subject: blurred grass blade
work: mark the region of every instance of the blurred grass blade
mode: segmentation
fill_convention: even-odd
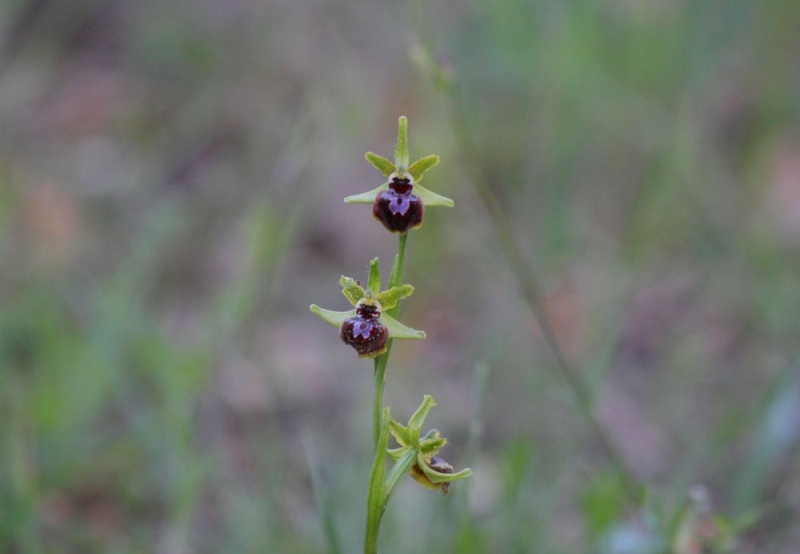
[[[787,471],[790,471],[792,454],[797,452],[800,439],[800,377],[794,368],[778,377],[765,399],[760,423],[755,434],[756,438],[748,459],[738,477],[734,505],[737,514],[741,514],[766,499],[765,488],[779,486]],[[778,469],[784,470],[781,474],[775,474]]]
[[[319,517],[327,550],[331,554],[339,554],[342,552],[332,510],[325,491],[313,447],[313,441],[309,438],[308,434],[303,434],[302,441],[305,453],[306,463],[311,479]]]
[[[465,465],[469,467],[474,467],[479,443],[482,432],[485,407],[485,402],[488,379],[490,372],[489,364],[480,362],[475,365],[474,376],[475,387],[474,412],[470,425],[467,447],[467,453]],[[475,542],[477,531],[470,516],[470,496],[473,480],[467,480],[458,487],[459,494],[458,503],[460,507],[458,530],[458,552],[472,552],[472,546]]]

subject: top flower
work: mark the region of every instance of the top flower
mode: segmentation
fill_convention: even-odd
[[[344,202],[373,204],[373,215],[390,231],[396,233],[404,233],[421,226],[425,206],[430,207],[443,206],[451,208],[454,204],[452,200],[434,193],[418,184],[426,171],[439,163],[439,155],[427,155],[409,165],[409,159],[407,141],[407,119],[403,116],[398,119],[398,138],[395,150],[395,163],[372,152],[367,153],[365,158],[388,178],[387,182],[368,192],[357,195],[346,197]]]

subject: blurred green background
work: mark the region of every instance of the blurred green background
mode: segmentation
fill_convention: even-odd
[[[455,200],[456,208],[431,210],[410,238],[406,276],[417,292],[403,307],[403,322],[428,332],[426,342],[396,345],[390,364],[386,400],[401,421],[430,393],[439,401],[429,420],[451,440],[444,455],[457,469],[469,464],[477,473],[443,497],[408,482],[388,509],[381,540],[384,552],[692,554],[722,551],[796,554],[800,531],[800,5],[796,0],[697,0],[338,2],[275,0],[6,0],[0,4],[0,553],[325,552],[334,536],[342,553],[360,550],[371,449],[371,364],[357,359],[328,326],[308,312],[309,303],[346,310],[337,281],[341,273],[363,279],[370,259],[379,255],[387,269],[397,246],[364,206],[344,205],[342,198],[380,185],[381,176],[362,159],[366,150],[390,156],[399,115],[409,116],[411,158],[437,152],[443,162],[426,176],[426,186]],[[509,262],[508,245],[514,243],[540,282],[546,314],[570,363],[591,392],[592,411],[645,495],[637,509],[629,507],[589,420],[582,417],[522,293],[532,277]],[[504,216],[493,221],[473,184],[489,187]],[[325,503],[336,530],[326,538],[319,516]],[[480,364],[489,368],[486,386],[480,385]]]

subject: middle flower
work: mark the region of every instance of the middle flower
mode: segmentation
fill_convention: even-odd
[[[377,258],[371,261],[368,288],[364,288],[353,278],[342,276],[340,280],[342,292],[355,309],[347,311],[335,311],[323,309],[313,303],[309,309],[328,323],[339,328],[339,335],[343,342],[355,349],[360,358],[374,358],[386,352],[389,339],[425,339],[425,332],[407,327],[389,315],[386,311],[395,308],[399,302],[412,294],[414,289],[411,285],[403,284],[380,292],[380,272]]]
[[[386,345],[389,335],[387,327],[380,322],[381,306],[377,301],[364,298],[356,305],[356,315],[344,320],[340,328],[340,337],[344,343],[353,347],[360,357],[375,357],[384,353],[387,349]]]

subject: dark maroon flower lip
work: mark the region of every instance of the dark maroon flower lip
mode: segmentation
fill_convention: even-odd
[[[356,308],[356,315],[348,318],[343,322],[340,328],[340,337],[344,343],[354,348],[359,357],[373,358],[387,351],[387,344],[389,333],[387,328],[379,319],[381,312],[379,305],[366,302],[361,302]]]
[[[411,192],[413,187],[410,179],[404,179],[394,178],[390,183],[388,189],[378,194],[373,205],[373,214],[384,226],[388,230],[395,233],[404,233],[421,226],[424,212],[424,205],[421,199]]]

